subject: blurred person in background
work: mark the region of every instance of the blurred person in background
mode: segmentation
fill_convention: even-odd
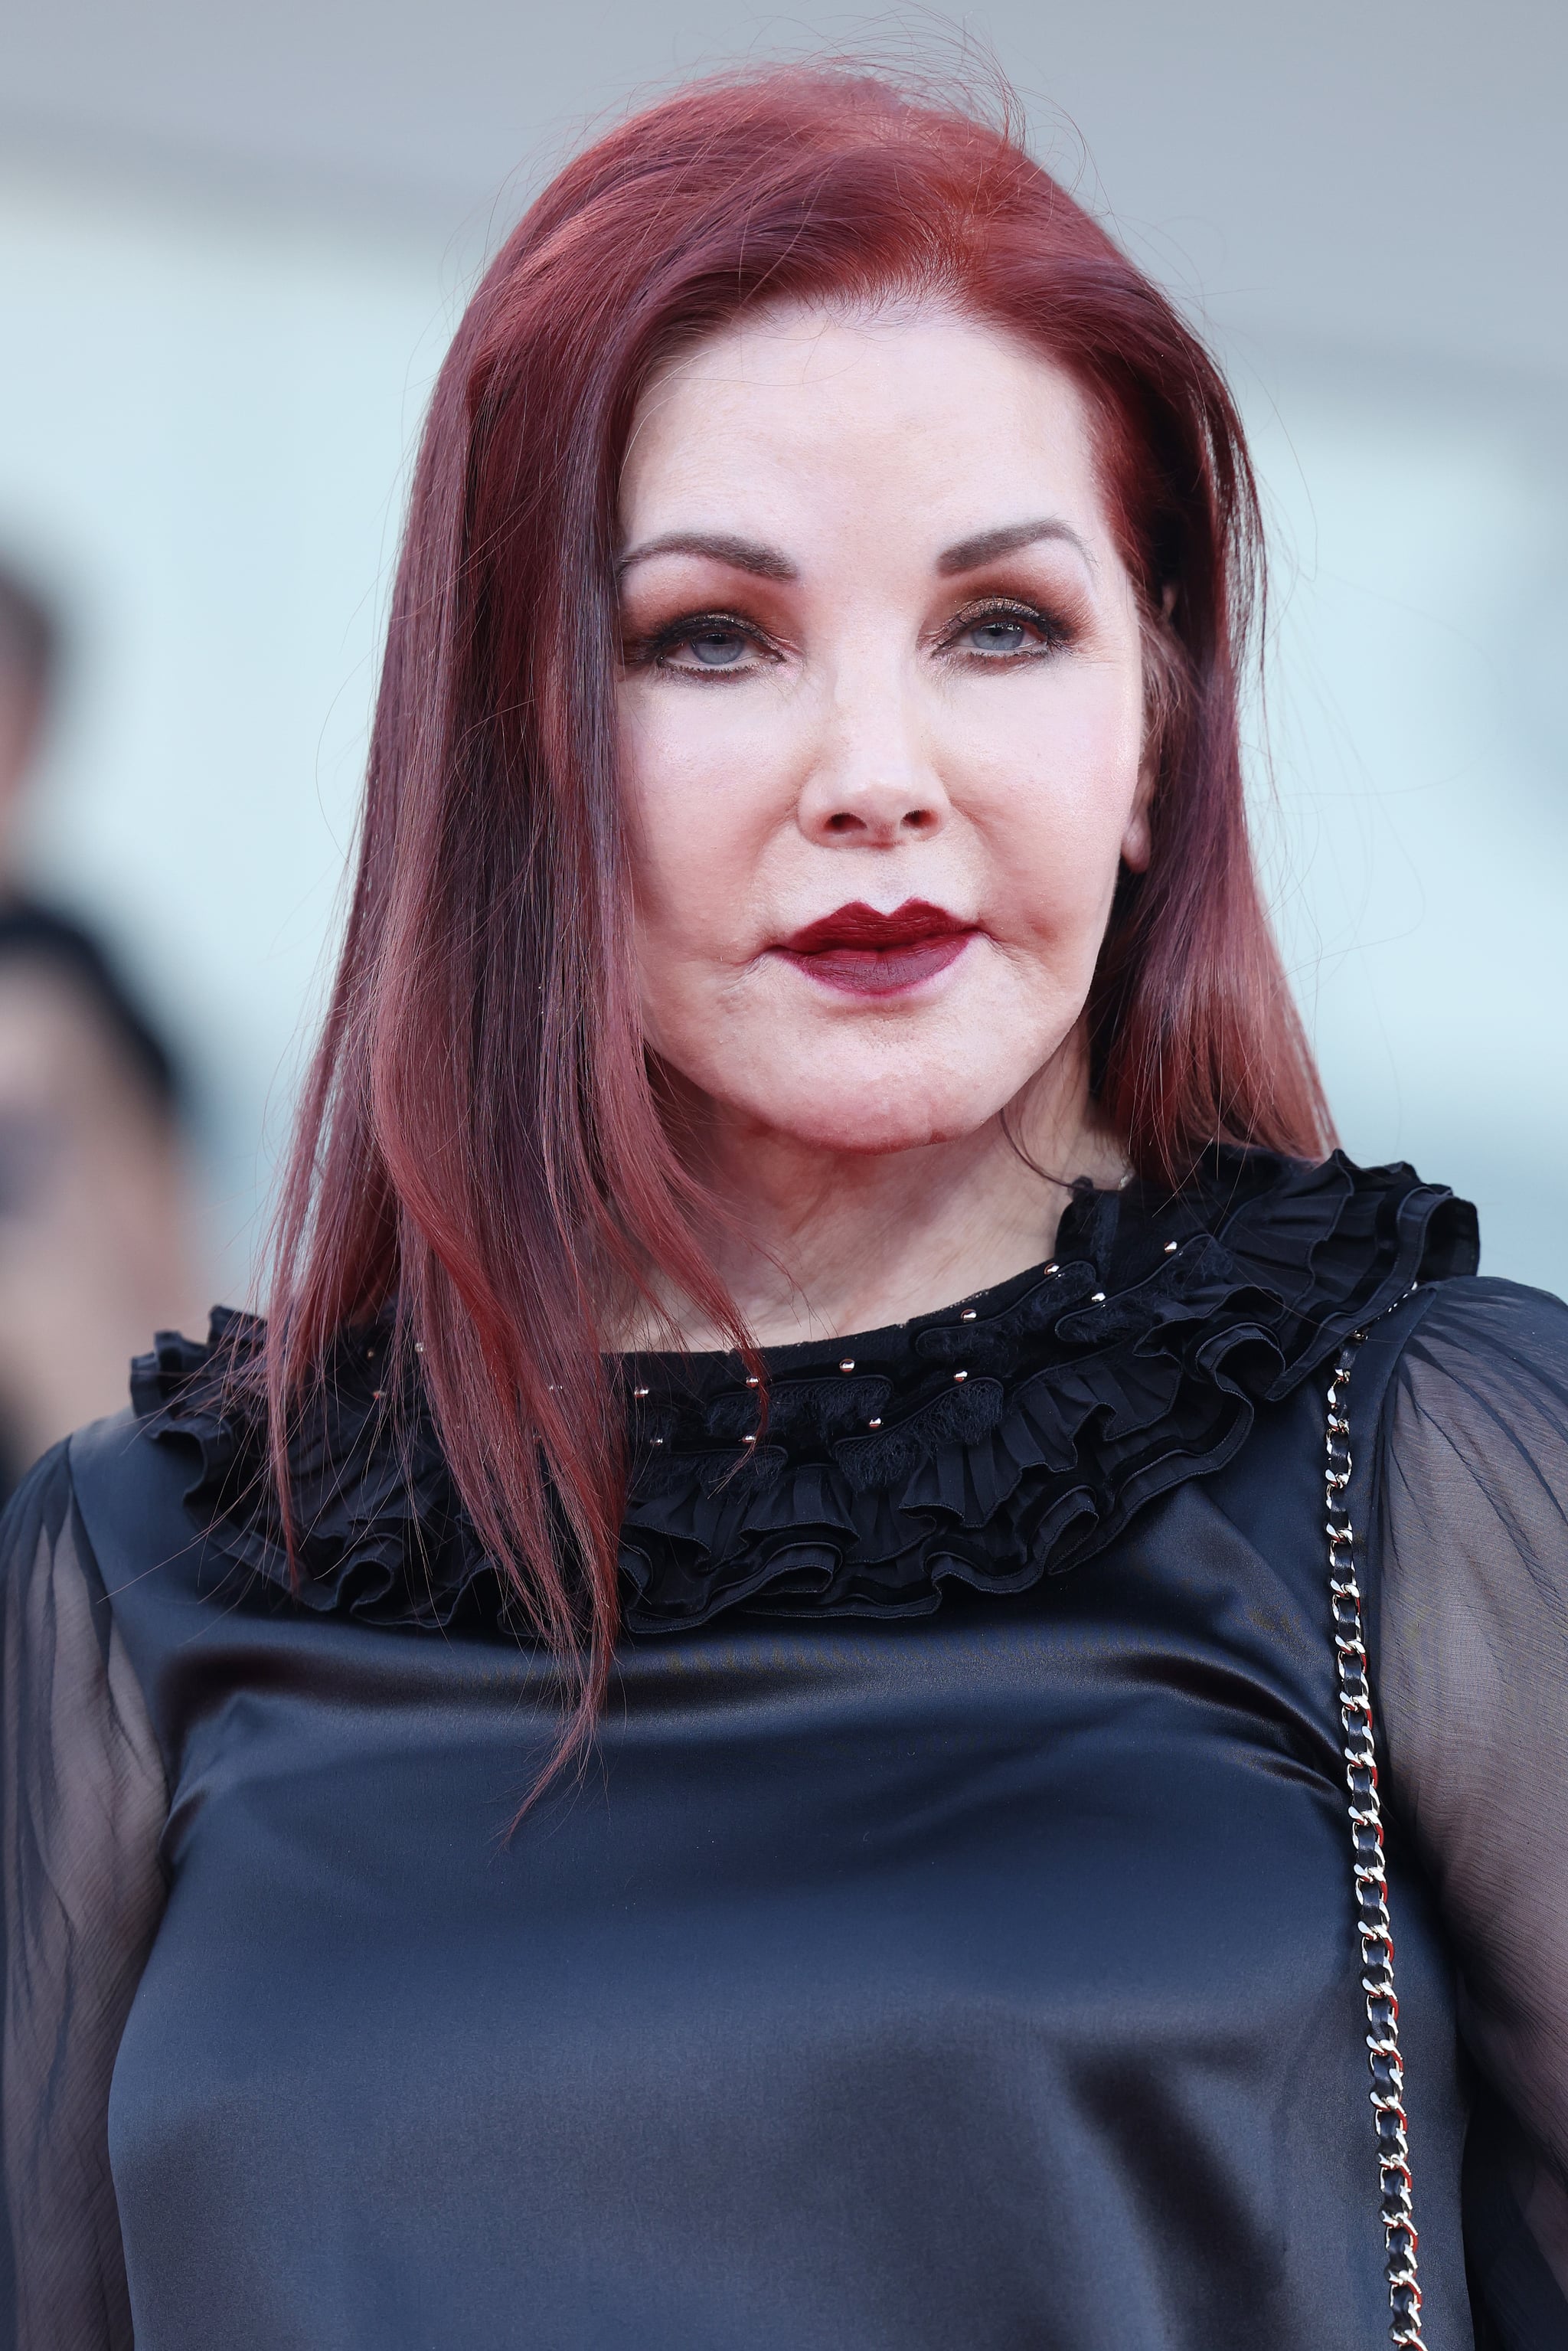
[[[150,1318],[159,1326],[183,1321],[197,1298],[179,1080],[170,1054],[103,948],[77,923],[30,895],[21,873],[18,844],[25,795],[48,723],[61,664],[61,629],[47,601],[18,571],[0,561],[0,1495],[46,1447],[85,1419],[113,1409],[123,1397],[127,1355],[143,1343]]]

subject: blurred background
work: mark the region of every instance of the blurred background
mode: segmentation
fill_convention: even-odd
[[[660,0],[377,0],[4,1],[0,7],[0,561],[27,591],[0,665],[12,681],[8,775],[29,767],[0,861],[28,987],[47,968],[78,1014],[77,1040],[12,1047],[1,955],[0,1288],[7,1218],[25,1194],[52,1200],[48,1095],[74,1052],[94,1052],[98,1182],[140,1184],[145,1232],[91,1377],[110,1392],[46,1400],[42,1418],[110,1408],[149,1320],[193,1322],[215,1294],[242,1300],[336,921],[406,467],[430,380],[476,272],[541,181],[598,125],[688,71],[829,41],[940,56],[967,34],[996,55],[1029,105],[1039,151],[1177,295],[1228,364],[1250,423],[1274,533],[1270,689],[1256,729],[1258,814],[1275,908],[1347,1146],[1364,1160],[1406,1156],[1479,1201],[1488,1269],[1567,1290],[1568,998],[1568,444],[1565,440],[1568,13],[1546,0],[1494,0],[1483,16],[1451,0],[1322,0],[1310,13],[1269,0],[994,0],[966,14],[690,11]],[[0,1331],[0,1410],[91,1267],[62,1238],[57,1289]],[[110,967],[89,969],[58,914],[82,923]]]

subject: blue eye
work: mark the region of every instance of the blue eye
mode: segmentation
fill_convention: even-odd
[[[735,630],[714,628],[693,634],[685,640],[685,645],[698,664],[706,667],[718,669],[734,666],[744,658],[747,651],[747,641]]]
[[[1009,654],[1023,651],[1027,639],[1026,627],[1022,621],[999,619],[976,623],[968,632],[976,650],[986,654]]]
[[[698,612],[680,616],[643,639],[628,641],[628,658],[635,664],[670,674],[751,677],[775,658],[765,638],[751,622],[722,612]]]

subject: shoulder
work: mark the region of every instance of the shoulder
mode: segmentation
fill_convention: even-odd
[[[62,1441],[48,1449],[24,1476],[0,1512],[0,1584],[12,1591],[29,1573],[35,1562],[50,1553],[72,1510],[73,1488],[68,1441]]]
[[[217,1309],[205,1342],[173,1332],[159,1332],[149,1353],[133,1359],[129,1367],[130,1403],[121,1411],[77,1431],[64,1447],[72,1498],[110,1589],[189,1552],[196,1527],[189,1505],[210,1466],[199,1442],[188,1441],[201,1433],[228,1464],[236,1447],[225,1398],[231,1370],[260,1328],[248,1319]]]
[[[132,1575],[188,1544],[193,1527],[185,1506],[193,1478],[189,1456],[168,1442],[172,1429],[185,1416],[208,1414],[217,1426],[221,1340],[233,1318],[219,1311],[205,1343],[161,1332],[151,1352],[129,1365],[130,1403],[120,1411],[85,1426],[45,1452],[22,1479],[0,1515],[0,1572],[14,1580],[23,1561],[54,1548],[68,1521],[74,1521],[76,1539]]]
[[[1485,1351],[1500,1347],[1568,1349],[1568,1302],[1552,1292],[1509,1280],[1474,1274],[1452,1278],[1435,1284],[1432,1303],[1419,1329],[1430,1339],[1439,1338],[1450,1346]]]
[[[1447,1551],[1473,1538],[1486,1548],[1505,1530],[1511,1545],[1568,1566],[1568,1304],[1550,1293],[1510,1281],[1472,1276],[1442,1282],[1402,1349],[1391,1385],[1385,1424],[1387,1506],[1442,1535]]]
[[[1550,1292],[1504,1280],[1470,1275],[1435,1284],[1430,1302],[1401,1352],[1396,1391],[1436,1410],[1445,1396],[1489,1396],[1496,1403],[1511,1394],[1524,1399],[1555,1392],[1568,1398],[1568,1303]]]
[[[196,1596],[246,1594],[386,1625],[444,1625],[472,1605],[489,1616],[500,1592],[462,1510],[409,1352],[397,1350],[392,1316],[341,1329],[305,1392],[289,1395],[280,1431],[270,1420],[265,1370],[267,1327],[257,1317],[217,1308],[205,1343],[164,1332],[131,1368],[132,1413],[96,1432],[77,1476],[92,1525],[130,1539],[146,1566],[174,1562]]]
[[[94,1515],[124,1521],[133,1520],[146,1511],[149,1476],[167,1458],[160,1453],[146,1416],[131,1405],[76,1431],[61,1449],[66,1472],[76,1504]]]
[[[48,1579],[54,1564],[65,1557],[110,1593],[172,1553],[187,1532],[182,1513],[183,1485],[146,1438],[135,1414],[130,1408],[82,1428],[45,1453],[17,1486],[0,1519],[0,1578],[10,1595]]]
[[[216,1392],[221,1319],[214,1314],[213,1332],[205,1344],[172,1332],[159,1332],[150,1353],[134,1359],[129,1367],[130,1403],[120,1411],[79,1428],[39,1465],[36,1477],[47,1471],[49,1489],[72,1511],[98,1560],[107,1591],[112,1592],[190,1549],[193,1528],[186,1502],[193,1479],[193,1464],[169,1439],[170,1426],[183,1400]]]
[[[0,1608],[7,1649],[57,1656],[61,1643],[68,1643],[68,1626],[90,1621],[92,1603],[105,1596],[95,1545],[81,1511],[74,1460],[76,1446],[114,1425],[101,1424],[51,1447],[29,1469],[9,1499],[0,1520]]]

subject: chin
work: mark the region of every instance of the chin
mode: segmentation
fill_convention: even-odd
[[[747,1105],[768,1124],[810,1148],[851,1155],[883,1155],[959,1140],[984,1128],[1011,1097],[1005,1091],[997,1100],[962,1089],[951,1098],[923,1096],[918,1085],[891,1089],[883,1078],[875,1087],[868,1082],[821,1083],[781,1091],[768,1101]]]

